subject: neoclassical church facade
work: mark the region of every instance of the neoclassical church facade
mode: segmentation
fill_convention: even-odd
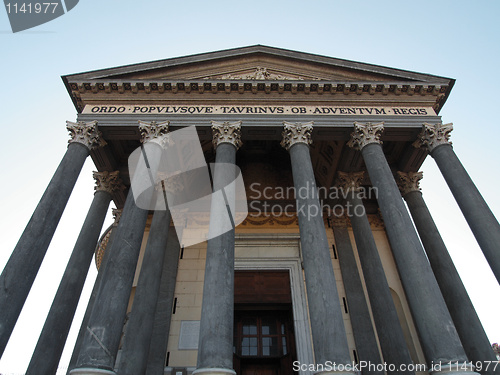
[[[90,156],[96,168],[94,196],[26,374],[55,374],[89,266],[94,260],[99,272],[70,362],[69,374],[276,375],[329,373],[356,374],[500,373],[492,364],[497,359],[426,205],[419,184],[422,164],[428,156],[436,161],[496,277],[500,280],[499,224],[458,159],[449,141],[452,125],[443,123],[439,114],[453,87],[454,79],[263,46],[252,46],[63,76],[63,81],[78,113],[76,121],[67,123],[71,139],[66,153],[0,277],[0,354],[3,352],[85,159]],[[102,227],[111,202],[115,203],[115,223],[108,229]],[[195,146],[184,146],[179,136],[193,130]],[[161,174],[161,168],[174,160],[175,172]],[[195,169],[187,167],[187,160],[202,159]],[[134,184],[145,182],[146,188],[139,191]]]

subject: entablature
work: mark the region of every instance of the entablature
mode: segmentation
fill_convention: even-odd
[[[206,161],[213,162],[215,157],[212,141],[211,122],[241,121],[241,137],[243,144],[237,154],[237,161],[251,181],[261,178],[266,167],[274,172],[265,177],[268,181],[275,175],[280,177],[275,184],[288,181],[281,171],[289,171],[287,152],[280,147],[284,121],[291,123],[313,123],[311,157],[318,186],[333,187],[337,171],[352,172],[363,170],[364,166],[360,152],[347,146],[355,122],[384,123],[385,130],[381,138],[383,150],[392,169],[405,172],[418,170],[427,155],[426,149],[412,147],[424,123],[441,123],[439,113],[456,81],[450,78],[258,45],[136,64],[68,75],[62,78],[77,110],[79,121],[96,121],[108,146],[90,152],[98,171],[119,170],[126,184],[129,183],[127,158],[140,144],[139,122],[169,122],[171,131],[188,126],[196,126]]]
[[[283,80],[277,81],[243,80],[152,81],[140,80],[120,81],[98,80],[89,81],[70,81],[69,86],[72,97],[79,112],[83,111],[86,105],[108,102],[113,102],[117,104],[134,102],[138,103],[147,101],[152,104],[179,103],[204,103],[208,104],[222,101],[236,104],[243,101],[247,104],[267,103],[271,101],[284,103],[285,102],[332,103],[372,104],[397,103],[404,106],[431,106],[437,114],[446,98],[448,92],[451,88],[447,82],[437,83],[415,82],[355,82],[301,81]],[[220,94],[215,96],[209,94]]]

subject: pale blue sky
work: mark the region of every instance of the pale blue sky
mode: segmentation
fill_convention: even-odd
[[[500,1],[422,1],[416,2],[388,1],[140,1],[82,0],[71,12],[49,23],[12,35],[5,11],[0,10],[1,83],[0,100],[4,146],[0,151],[0,167],[3,172],[0,197],[3,215],[0,219],[0,269],[2,269],[66,149],[67,136],[65,120],[75,120],[76,112],[61,80],[60,75],[147,61],[256,44],[260,44],[456,78],[457,82],[441,113],[444,122],[454,122],[452,137],[455,150],[495,214],[500,218],[500,199],[498,195],[498,141],[500,134],[498,119],[500,77],[498,73],[500,25]],[[0,362],[0,372],[21,374],[25,371],[61,276],[92,198],[93,183],[91,177],[92,166],[89,159],[83,170],[6,352]],[[500,289],[433,160],[429,159],[424,165],[424,195],[479,313],[491,341],[500,341],[498,318]],[[66,349],[61,366],[66,366],[71,350]],[[93,265],[89,278],[96,277]],[[73,328],[69,341],[74,340],[75,332]],[[90,281],[85,292],[88,299]],[[77,315],[81,319],[82,305]]]

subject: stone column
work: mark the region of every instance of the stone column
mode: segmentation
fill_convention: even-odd
[[[137,285],[131,312],[123,339],[122,350],[119,363],[115,366],[116,372],[122,375],[133,375],[144,374],[146,369],[157,301],[159,292],[163,266],[163,260],[165,256],[171,217],[166,198],[165,192],[163,191],[167,210],[158,210],[154,213]],[[160,190],[164,190],[164,184],[159,185]],[[168,332],[163,333],[168,336]]]
[[[334,362],[338,365],[346,365],[351,363],[346,334],[343,322],[343,318],[324,224],[322,216],[322,208],[319,201],[309,150],[309,144],[311,144],[312,122],[304,124],[295,124],[284,122],[283,138],[281,145],[290,152],[293,179],[295,188],[303,262],[314,350],[316,364],[324,364],[328,361]],[[350,371],[341,371],[337,369],[332,372],[354,373]]]
[[[1,357],[39,269],[77,179],[90,150],[105,144],[97,128],[97,121],[87,123],[81,122],[75,123],[67,122],[67,127],[71,137],[68,148],[59,166],[53,176],[15,248],[0,277],[0,357]]]
[[[347,228],[347,223],[345,218],[333,219],[333,229],[343,282],[349,307],[350,316],[356,348],[359,360],[368,362],[374,365],[382,364],[377,342],[363,288],[349,235]],[[368,369],[364,369],[361,374],[385,374],[385,371],[368,371]]]
[[[125,188],[118,176],[118,171],[114,172],[94,172],[93,176],[96,181],[95,193],[94,198],[61,281],[27,370],[26,374],[46,374],[55,373],[59,362],[80,296],[88,271],[112,195],[115,190]]]
[[[373,186],[377,189],[379,206],[386,226],[386,230],[404,289],[419,335],[428,366],[440,362],[463,363],[469,370],[459,372],[474,373],[470,367],[465,365],[467,358],[442,295],[424,252],[421,244],[402,199],[382,148],[380,139],[383,129],[383,123],[373,124],[369,123],[365,124],[355,123],[349,146],[360,149]],[[440,371],[450,371],[448,365],[443,365]]]
[[[412,172],[406,173],[398,172],[398,184],[402,194],[407,203],[419,235],[449,311],[468,357],[473,363],[491,361],[496,361],[496,357],[472,303],[436,226],[423,198],[419,184],[420,180],[423,176],[422,172]],[[481,373],[494,374],[493,366],[489,366],[489,371],[481,371]]]
[[[338,171],[339,184],[348,203],[348,211],[355,238],[366,287],[369,297],[374,320],[385,363],[393,364],[397,366],[411,364],[412,360],[404,336],[378,251],[362,200],[359,195],[361,191],[360,183],[364,177],[364,172],[350,173],[345,173]],[[394,372],[388,371],[388,374],[396,373],[401,374],[414,374],[414,371],[398,371]]]
[[[235,374],[233,367],[233,336],[234,314],[234,254],[235,232],[233,223],[233,229],[207,241],[206,261],[198,353],[197,369],[192,374],[220,375]],[[228,181],[225,173],[232,173],[222,166],[217,167],[222,163],[229,164],[235,164],[237,150],[241,145],[241,122],[227,122],[221,123],[212,121],[212,128],[214,145],[216,149],[216,157],[215,170],[213,178],[214,192],[225,187],[223,181]],[[218,201],[212,196],[209,233],[215,230],[229,214],[229,207]]]
[[[109,250],[109,257],[106,262],[103,277],[100,284],[75,368],[69,372],[74,375],[114,374],[113,370],[118,350],[128,303],[129,301],[145,226],[148,215],[148,211],[137,207],[132,190],[130,188],[120,222],[116,230],[116,234]],[[150,144],[147,153],[146,170],[136,171],[134,178],[138,176],[156,176],[161,157],[162,151],[160,146],[167,137],[168,124],[159,124],[153,123],[149,126],[141,126],[142,142]],[[141,197],[143,202],[151,201],[154,192],[150,188]],[[158,147],[151,145],[153,141]]]
[[[87,325],[90,317],[97,293],[103,277],[106,263],[109,256],[109,250],[113,241],[120,218],[123,210],[121,209],[112,209],[114,220],[113,224],[108,229],[109,233],[106,246],[100,262],[100,265],[96,258],[98,272],[87,306],[80,328],[73,350],[71,358],[68,366],[67,375],[75,367],[86,330]],[[106,233],[105,233],[98,244],[105,239]],[[96,252],[99,250],[96,246]]]
[[[163,375],[165,366],[165,359],[167,351],[168,342],[173,305],[176,280],[180,251],[180,244],[174,227],[170,227],[169,232],[166,252],[163,263],[163,269],[161,278],[159,294],[157,302],[152,335],[149,347],[149,353],[146,371],[146,375]]]
[[[428,150],[430,154],[435,160],[439,168],[458,204],[497,280],[500,284],[500,253],[499,249],[500,237],[500,225],[463,166],[454,151],[449,140],[450,133],[453,129],[452,124],[431,124],[425,123],[421,132],[414,146],[419,147],[425,146]]]

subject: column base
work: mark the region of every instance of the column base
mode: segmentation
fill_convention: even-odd
[[[77,368],[70,371],[69,375],[115,375],[117,374],[113,371],[95,368]]]
[[[191,374],[196,375],[236,375],[236,373],[233,369],[217,368],[199,368],[201,369],[197,369]]]
[[[433,370],[429,373],[432,375],[438,375],[444,373],[447,375],[479,375],[479,373],[474,371],[474,367],[471,365],[464,362],[463,364],[457,363],[453,363],[451,364],[447,363],[443,365],[434,365]]]

